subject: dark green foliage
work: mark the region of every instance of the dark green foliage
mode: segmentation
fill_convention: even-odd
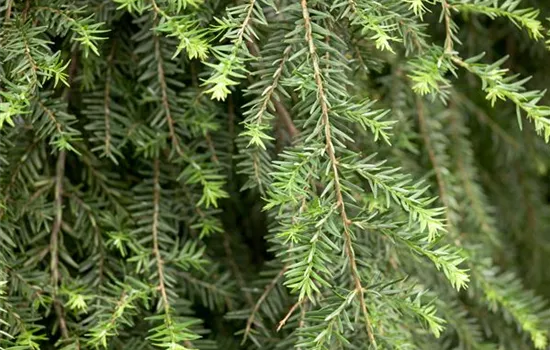
[[[541,0],[253,0],[241,2],[189,0],[5,0],[0,7],[0,349],[254,349],[547,349],[550,324],[550,233],[550,106],[545,93],[548,83],[550,5]]]

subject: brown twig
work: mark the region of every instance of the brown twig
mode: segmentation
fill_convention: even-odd
[[[55,216],[50,239],[50,259],[51,281],[53,288],[53,301],[54,307],[59,323],[61,333],[63,338],[67,339],[69,335],[66,323],[63,307],[57,298],[57,292],[59,285],[60,278],[59,265],[59,235],[62,223],[63,205],[63,183],[66,157],[66,153],[63,149],[59,153],[56,165],[55,186],[54,202]]]
[[[281,330],[279,329],[282,329],[288,320],[292,315],[298,306],[302,305],[307,299],[303,299],[298,301],[290,308],[290,309],[283,319],[279,322],[277,329],[277,332]]]
[[[163,268],[164,263],[161,254],[160,255],[158,232],[159,227],[160,205],[160,163],[158,158],[155,157],[153,169],[153,220],[152,225],[153,247],[153,252],[155,257],[159,279],[159,284],[158,288],[160,292],[164,308],[166,314],[170,313],[168,297],[165,286],[164,267]]]
[[[367,309],[362,286],[356,262],[355,255],[352,245],[352,240],[350,230],[351,220],[348,219],[339,179],[338,165],[332,140],[331,131],[331,127],[329,119],[329,110],[323,81],[319,64],[319,60],[313,40],[312,27],[306,0],[301,0],[302,12],[306,34],[306,40],[308,44],[310,57],[312,61],[315,82],[317,86],[319,103],[321,107],[321,116],[325,134],[326,151],[329,157],[334,178],[334,187],[337,203],[343,223],[345,244],[345,250],[350,262],[350,270],[359,299],[360,305],[364,319],[368,337],[371,343],[375,348],[377,347]]]
[[[67,325],[65,317],[65,313],[62,305],[59,300],[55,299],[54,302],[54,306],[59,322],[59,326],[61,333],[61,334],[64,339],[68,339],[69,338],[69,334]]]
[[[298,328],[303,328],[303,327],[305,323],[305,319],[306,309],[308,305],[307,304],[307,299],[302,305],[301,307],[299,323]]]
[[[155,258],[159,280],[158,288],[161,294],[161,298],[164,309],[164,313],[168,318],[170,313],[170,306],[165,284],[164,267],[164,262],[160,252],[158,232],[159,230],[160,204],[160,162],[158,157],[154,159],[153,172],[153,220],[152,224],[153,252]],[[185,341],[186,346],[192,347],[191,342]]]
[[[25,7],[22,14],[23,16],[23,22],[25,22],[27,17],[28,12],[30,8],[30,0],[26,0],[25,5]]]
[[[13,0],[6,0],[7,5],[6,5],[5,22],[8,22],[10,20],[12,8],[13,2]]]
[[[270,101],[275,108],[275,110],[285,126],[289,135],[293,138],[299,134],[298,130],[293,123],[289,113],[285,106],[275,97],[274,93],[278,85],[279,79],[281,78],[285,64],[289,57],[292,48],[289,44],[283,52],[283,56],[273,76],[273,83],[264,91],[265,97],[264,101],[255,116],[256,123],[260,124],[263,116],[269,105]]]
[[[66,155],[66,151],[60,149],[56,166],[54,201],[55,217],[51,235],[50,246],[52,282],[53,288],[53,296],[52,296],[54,308],[59,321],[59,325],[62,337],[66,339],[70,338],[66,320],[64,306],[57,298],[57,291],[60,283],[59,262],[59,236],[63,222],[63,202],[64,190],[63,183],[65,175]],[[69,87],[66,91],[65,98],[69,105],[72,93],[72,86],[78,67],[78,59],[77,52],[73,50],[71,58],[71,63],[69,67],[68,78]],[[47,114],[54,119],[57,130],[61,133],[61,129],[55,117],[54,113],[51,111]],[[27,1],[24,16],[25,17],[30,5],[30,1]],[[46,110],[48,109],[39,100],[39,104]]]
[[[212,161],[216,164],[219,164],[219,160],[217,156],[216,150],[214,146],[214,144],[211,137],[209,133],[208,132],[205,134],[205,138],[209,149],[211,153],[211,157]]]
[[[58,133],[63,133],[63,125],[59,122],[55,116],[55,113],[49,108],[39,99],[36,100],[38,104],[43,110],[46,114],[49,119],[55,124],[56,129]]]
[[[445,26],[446,36],[444,45],[445,51],[447,54],[452,52],[453,50],[453,41],[452,36],[451,19],[450,6],[446,0],[442,0],[442,4],[443,14],[445,22]]]
[[[266,98],[259,111],[256,117],[263,115],[268,106],[268,102],[271,102],[275,108],[277,115],[282,121],[286,128],[291,138],[295,138],[299,133],[299,131],[294,124],[288,110],[281,101],[278,100],[273,94],[280,78],[283,72],[284,65],[289,57],[292,47],[288,46],[283,52],[283,57],[273,77],[273,82],[266,92]],[[259,53],[253,40],[246,43],[249,51],[253,56],[259,56]],[[258,120],[261,122],[261,116]]]
[[[38,67],[36,62],[32,56],[30,52],[30,48],[28,40],[26,34],[21,35],[21,37],[24,47],[24,54],[28,61],[29,61],[31,70],[35,81],[32,85],[37,84],[38,78]]]
[[[56,165],[54,204],[55,212],[55,217],[51,232],[50,245],[50,255],[51,259],[50,263],[51,275],[52,273],[51,280],[54,290],[57,290],[60,278],[59,273],[59,256],[58,252],[59,246],[59,234],[62,222],[63,206],[63,185],[66,153],[63,149],[59,153]]]
[[[233,43],[234,43],[235,47],[240,47],[242,42],[243,41],[246,27],[248,26],[252,18],[252,15],[254,8],[256,0],[251,0],[249,6],[249,8],[241,26],[238,31],[237,36]]]
[[[264,291],[256,303],[247,321],[243,337],[242,345],[245,342],[249,334],[256,315],[261,305],[266,298],[276,285],[281,277],[283,276],[288,266],[284,266],[274,278],[270,282],[266,287]]]
[[[288,133],[291,138],[295,138],[299,135],[299,131],[294,124],[290,115],[290,114],[284,105],[280,101],[273,97],[271,100],[273,104],[278,115],[282,121]]]
[[[154,45],[155,55],[157,62],[158,80],[160,85],[161,93],[162,106],[166,115],[166,120],[168,124],[169,131],[169,135],[173,146],[176,152],[181,156],[183,156],[183,152],[180,145],[178,137],[175,130],[175,123],[172,117],[170,106],[168,99],[167,86],[161,51],[159,38],[155,35],[153,39],[154,41]]]

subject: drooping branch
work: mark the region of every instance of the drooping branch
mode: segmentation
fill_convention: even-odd
[[[262,304],[271,292],[275,287],[284,274],[287,268],[285,265],[274,278],[270,282],[265,288],[263,293],[257,301],[247,321],[243,337],[242,345],[246,341],[251,330],[252,325],[254,322],[256,315],[260,308]]]
[[[450,206],[445,185],[443,179],[444,177],[441,171],[442,167],[437,160],[430,136],[430,131],[426,121],[424,107],[422,99],[417,96],[416,99],[417,112],[420,130],[428,155],[430,162],[435,173],[437,185],[438,185],[439,197],[445,208],[446,219],[448,224],[453,224],[450,215]]]
[[[158,158],[155,157],[153,169],[153,211],[152,232],[153,252],[155,259],[159,281],[158,288],[160,292],[165,314],[170,314],[170,306],[166,290],[164,271],[164,262],[160,252],[159,243],[159,226],[160,204],[160,163]]]
[[[282,102],[273,95],[273,94],[283,73],[284,65],[288,60],[292,47],[288,45],[283,52],[283,56],[273,76],[273,82],[267,89],[265,93],[267,98],[266,99],[260,110],[263,115],[268,106],[268,102],[271,102],[275,108],[277,115],[285,126],[291,138],[295,138],[299,133],[299,131],[295,125],[288,110]],[[247,46],[251,54],[256,57],[259,57],[259,53],[254,42],[252,41],[247,41]],[[262,121],[259,118],[258,124]],[[256,115],[260,115],[259,111]]]
[[[168,90],[165,73],[164,66],[164,60],[161,51],[160,38],[154,34],[153,38],[154,42],[155,57],[157,62],[157,67],[158,79],[160,87],[161,93],[162,107],[164,111],[169,130],[169,135],[173,145],[174,149],[180,156],[184,154],[180,144],[179,138],[176,132],[175,127],[175,122],[173,118],[169,101],[168,96]]]
[[[342,193],[338,164],[332,139],[332,134],[329,113],[329,108],[323,80],[312,32],[312,27],[308,8],[307,4],[307,0],[301,0],[301,6],[310,58],[312,62],[315,83],[317,87],[317,95],[321,108],[321,117],[325,135],[326,151],[329,158],[334,179],[334,191],[336,196],[337,206],[339,208],[344,230],[345,249],[350,263],[350,270],[355,286],[356,291],[359,296],[360,305],[363,316],[368,337],[373,346],[376,347],[376,343],[373,332],[364,296],[363,289],[357,266],[350,229],[351,222],[348,218]]]
[[[60,151],[58,157],[56,165],[55,183],[54,204],[55,215],[51,233],[50,244],[50,257],[51,281],[55,291],[59,284],[60,275],[59,272],[59,233],[61,228],[63,211],[63,186],[66,152],[64,151]]]
[[[174,345],[176,344],[175,335],[176,330],[175,323],[171,315],[172,312],[168,296],[166,285],[166,281],[164,263],[160,250],[159,241],[160,215],[161,185],[160,187],[160,161],[158,157],[154,158],[153,171],[153,215],[151,228],[153,248],[153,253],[156,265],[159,282],[158,283],[158,289],[160,293],[165,316],[165,324],[168,329],[168,333],[170,336],[170,340]],[[188,340],[183,341],[187,347],[191,349],[193,344]]]
[[[63,308],[61,303],[57,298],[57,292],[60,280],[59,261],[59,235],[61,228],[63,217],[63,185],[65,170],[66,153],[63,149],[59,153],[56,165],[54,199],[54,205],[55,215],[50,238],[50,262],[51,282],[53,289],[53,301],[55,310],[59,321],[61,333],[63,338],[67,339],[69,335],[67,327]]]

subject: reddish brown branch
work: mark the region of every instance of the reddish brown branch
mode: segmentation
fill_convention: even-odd
[[[256,303],[247,321],[244,333],[243,339],[243,343],[245,342],[249,334],[256,315],[261,305],[270,293],[275,287],[280,279],[284,274],[287,268],[288,267],[284,266],[265,288],[264,292],[262,294]]]
[[[306,0],[301,0],[301,4],[306,34],[306,40],[308,44],[310,57],[312,61],[315,82],[317,86],[319,103],[321,107],[321,116],[325,134],[326,151],[329,157],[334,178],[334,187],[337,203],[337,207],[339,208],[344,230],[345,250],[350,262],[350,270],[355,286],[356,291],[359,297],[359,301],[365,324],[368,337],[373,346],[376,348],[376,343],[373,332],[367,309],[362,286],[356,262],[355,255],[352,245],[352,240],[350,230],[351,220],[348,220],[341,188],[338,167],[338,160],[336,159],[335,150],[332,141],[332,135],[331,126],[329,118],[329,109],[320,67],[319,66],[319,60],[313,40],[312,27]]]
[[[285,316],[279,323],[277,329],[278,332],[284,326],[288,320],[292,315],[298,306],[299,306],[307,300],[308,299],[304,299],[298,301],[293,305]]]

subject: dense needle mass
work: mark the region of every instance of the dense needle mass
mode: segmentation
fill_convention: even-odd
[[[550,324],[550,272],[546,267],[550,253],[550,101],[546,95],[550,41],[550,4],[535,0],[246,0],[242,1],[164,0],[5,0],[0,7],[0,349],[166,349],[170,350],[211,349],[547,349]]]

